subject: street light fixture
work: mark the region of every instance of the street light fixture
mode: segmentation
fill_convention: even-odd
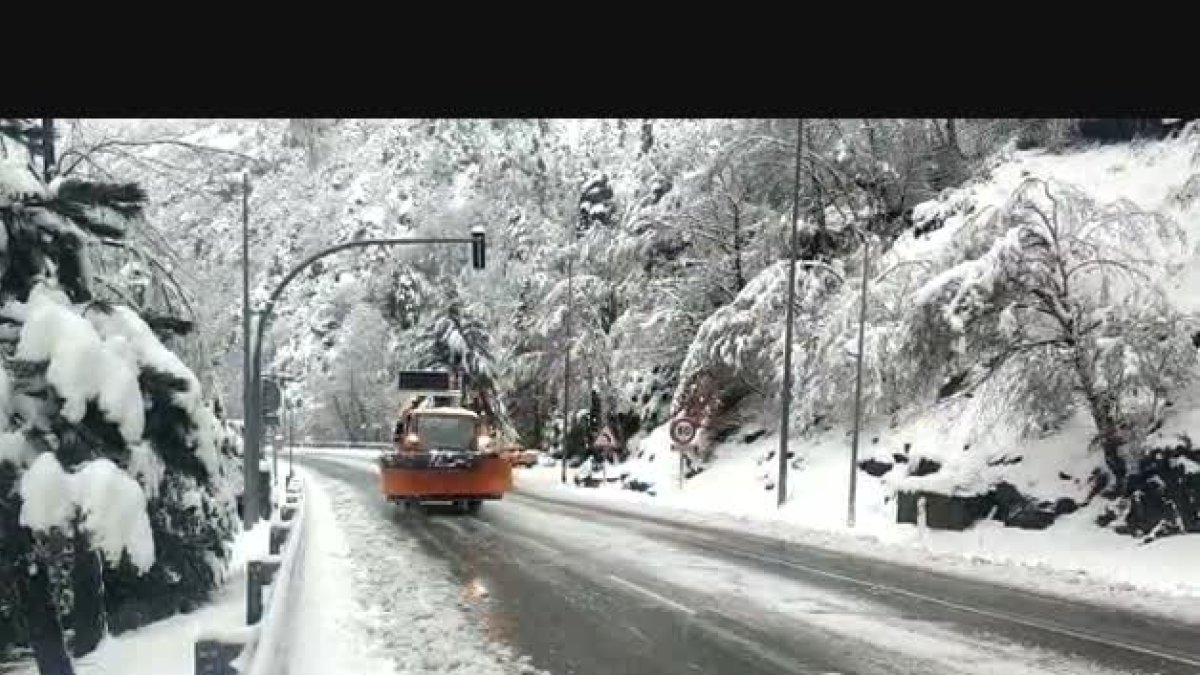
[[[262,437],[261,383],[262,379],[261,365],[262,349],[265,327],[271,318],[276,303],[291,282],[303,271],[319,260],[346,249],[374,246],[443,245],[471,245],[475,251],[473,263],[477,270],[484,262],[485,240],[483,232],[477,228],[469,237],[362,239],[345,242],[329,247],[310,256],[287,272],[268,298],[259,316],[252,344],[252,353],[248,363],[246,389],[249,401],[247,406],[244,462],[246,479],[244,494],[245,507],[244,514],[245,526],[247,530],[259,521],[258,502],[261,488],[257,468],[259,460]],[[244,252],[243,261],[244,271],[244,298],[248,308],[248,280],[247,259]],[[245,329],[249,332],[249,313],[245,318]],[[244,218],[244,235],[246,227]]]

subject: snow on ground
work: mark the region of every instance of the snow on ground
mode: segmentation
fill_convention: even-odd
[[[263,555],[268,551],[269,522],[263,521],[250,530],[239,534],[235,541],[226,584],[216,592],[211,603],[191,613],[178,615],[104,640],[95,652],[75,662],[77,675],[173,675],[193,672],[195,640],[203,633],[245,626],[245,564],[248,559]],[[37,675],[36,665],[31,663],[22,670],[14,671],[13,675]]]
[[[1048,531],[1021,530],[993,521],[982,521],[964,532],[932,530],[895,522],[895,504],[885,483],[859,472],[855,529],[846,528],[846,516],[849,470],[849,438],[833,433],[814,439],[794,439],[789,446],[797,452],[799,468],[789,470],[789,502],[781,509],[776,506],[776,491],[765,489],[763,477],[777,475],[777,460],[758,462],[768,451],[778,448],[778,436],[772,432],[746,444],[739,437],[717,447],[718,460],[679,489],[677,463],[665,435],[656,429],[642,446],[646,454],[629,464],[639,477],[658,476],[663,481],[655,496],[620,488],[617,482],[598,488],[580,488],[570,483],[576,471],[568,470],[568,486],[560,485],[558,466],[519,469],[515,477],[518,490],[663,516],[687,522],[741,531],[983,579],[987,581],[1200,622],[1200,536],[1170,537],[1146,544],[1095,526],[1092,506],[1062,518]],[[869,449],[874,435],[866,433],[863,443]],[[609,468],[610,474],[620,474],[622,467]]]
[[[533,673],[537,671],[502,646],[489,641],[470,615],[471,603],[479,600],[442,565],[422,550],[419,543],[397,526],[383,526],[373,504],[365,503],[363,494],[348,485],[298,468],[308,490],[309,533],[301,605],[308,610],[294,642],[292,673],[372,673],[488,675],[494,673]],[[349,458],[344,461],[363,469],[366,463]]]
[[[317,673],[332,675],[339,673],[376,673],[381,675],[395,671],[370,638],[354,594],[354,570],[349,548],[333,510],[328,492],[303,469],[297,471],[306,487],[307,536],[303,571],[300,577],[303,581],[299,589],[298,606],[304,608],[303,616],[296,622],[296,632],[293,636],[289,666],[294,674]]]

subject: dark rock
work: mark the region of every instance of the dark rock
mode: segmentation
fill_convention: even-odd
[[[1118,518],[1117,514],[1112,509],[1107,509],[1096,518],[1096,524],[1101,527],[1106,527]]]
[[[787,453],[787,458],[792,460],[795,456],[795,451],[789,450]]]
[[[625,488],[638,492],[646,492],[651,488],[651,484],[637,479],[628,480],[624,485]]]
[[[1012,515],[1009,519],[1005,521],[1005,526],[1039,530],[1047,528],[1054,522],[1056,515],[1053,511],[1044,511],[1037,508],[1031,508],[1027,507]]]
[[[1122,496],[1128,499],[1128,508],[1119,532],[1139,537],[1149,535],[1159,537],[1188,532],[1200,532],[1200,474],[1186,472],[1181,459],[1200,463],[1200,450],[1193,447],[1190,438],[1182,435],[1178,444],[1174,446],[1154,448],[1143,457],[1124,482]]]
[[[751,443],[757,440],[767,434],[769,432],[765,429],[760,429],[747,434],[741,438],[744,443]]]
[[[1066,473],[1060,471],[1058,475],[1061,480],[1073,480],[1073,477]]]
[[[962,531],[986,514],[988,503],[986,498],[975,496],[971,497],[951,496],[922,491],[914,492],[902,491],[897,494],[897,522],[917,524],[919,516],[918,500],[925,498],[926,524],[929,528]]]
[[[942,463],[921,456],[915,466],[910,466],[909,475],[915,477],[930,475],[939,471],[942,467]]]
[[[987,466],[994,466],[1013,465],[1018,464],[1023,461],[1023,456],[1010,457],[1009,455],[1004,455],[1000,457],[992,459],[987,462]]]
[[[862,461],[860,461],[858,465],[861,470],[874,477],[880,477],[886,474],[893,468],[892,464],[884,462],[873,458]]]
[[[1070,498],[1059,498],[1054,504],[1054,513],[1057,515],[1063,515],[1075,512],[1078,508],[1077,502]]]
[[[894,463],[900,464],[901,463],[907,463],[908,459],[907,455],[902,454],[898,453],[893,453],[892,456]]]
[[[1069,508],[1072,512],[1076,507],[1074,501],[1069,499],[1060,500],[1056,502],[1037,502],[1023,494],[1012,485],[1006,482],[1001,482],[994,486],[988,496],[990,502],[993,506],[992,517],[1008,526],[1026,529],[1044,529],[1053,523],[1059,512],[1059,508]]]
[[[876,444],[879,442],[879,438],[880,437],[876,436],[872,438],[872,444]]]
[[[946,379],[940,387],[936,397],[938,401],[952,396],[962,390],[971,371],[963,371]]]
[[[1012,514],[1020,510],[1029,500],[1013,486],[1006,482],[1001,482],[994,486],[988,496],[995,507],[993,518],[1006,523]]]
[[[718,431],[714,436],[714,441],[720,443],[726,441],[736,433],[738,429],[736,426],[729,426]]]

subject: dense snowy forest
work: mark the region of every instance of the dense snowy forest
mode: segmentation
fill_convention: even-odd
[[[869,264],[863,386],[863,419],[894,429],[933,410],[956,410],[973,424],[965,444],[1005,446],[1051,435],[1082,413],[1091,426],[1104,474],[1120,482],[1141,459],[1141,440],[1174,414],[1195,383],[1197,325],[1183,280],[1195,271],[1196,131],[1179,120],[808,120],[800,128],[794,120],[329,120],[76,122],[68,135],[72,165],[85,177],[134,176],[152,195],[144,240],[161,248],[172,274],[190,293],[166,306],[182,305],[198,330],[181,353],[237,409],[240,378],[239,284],[242,170],[248,171],[251,271],[258,304],[292,265],[322,246],[358,237],[465,234],[473,225],[486,227],[492,251],[486,272],[471,271],[466,250],[400,249],[347,252],[317,266],[286,293],[264,346],[270,371],[299,378],[288,392],[302,412],[303,433],[319,439],[382,440],[389,434],[397,369],[429,366],[461,367],[512,438],[531,448],[560,446],[565,348],[570,334],[572,435],[567,451],[581,452],[587,435],[608,424],[622,441],[643,435],[681,411],[703,420],[710,437],[721,437],[776,406],[782,382],[783,322],[794,189],[799,223],[792,427],[800,435],[847,428],[854,407],[855,343],[865,255]],[[1018,156],[1072,156],[1100,144],[1175,149],[1189,160],[1173,174],[1153,175],[1163,190],[1138,201],[1057,175],[1011,174]],[[1104,478],[1083,476],[1087,498]]]
[[[209,588],[235,491],[224,460],[235,451],[202,391],[241,417],[241,274],[243,197],[248,205],[252,302],[258,308],[289,268],[326,245],[367,237],[464,236],[477,225],[489,233],[488,269],[472,271],[467,250],[422,248],[347,251],[305,272],[282,298],[264,344],[267,373],[294,378],[285,393],[299,413],[300,434],[316,439],[387,440],[392,429],[397,371],[417,367],[457,367],[512,441],[531,447],[562,447],[565,355],[570,349],[572,435],[564,444],[577,454],[603,424],[623,442],[645,438],[680,411],[701,419],[712,443],[752,426],[777,429],[793,212],[798,222],[791,426],[799,438],[844,433],[852,421],[859,306],[867,282],[863,388],[864,425],[892,441],[864,467],[878,476],[924,453],[944,471],[906,477],[910,487],[973,495],[991,488],[1008,452],[1038,442],[1045,472],[1075,471],[1054,489],[1021,497],[1033,505],[1107,498],[1104,520],[1141,536],[1200,530],[1200,456],[1178,431],[1200,430],[1197,393],[1200,128],[1171,120],[936,119],[932,120],[386,120],[62,120],[54,175],[39,177],[36,128],[8,126],[1,177],[5,368],[0,371],[0,486],[4,487],[2,545],[56,575],[99,550],[111,614],[144,583],[176,584],[175,575],[199,574],[191,589]],[[1137,198],[1103,192],[1112,176],[1030,170],[1039,158],[1068,158],[1100,146],[1130,148],[1172,161]],[[89,520],[88,498],[106,489],[138,514],[119,535]],[[38,505],[39,486],[58,485],[79,500]],[[959,422],[954,433],[921,432],[932,417]],[[220,515],[180,527],[182,512]],[[104,365],[75,376],[80,358]],[[1,615],[0,630],[27,630]],[[154,549],[137,548],[152,529]]]

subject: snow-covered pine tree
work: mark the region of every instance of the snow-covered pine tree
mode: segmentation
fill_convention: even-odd
[[[72,673],[51,571],[69,566],[72,603],[70,610],[76,655],[92,650],[107,630],[105,565],[143,575],[173,553],[152,526],[157,509],[152,505],[162,486],[187,474],[202,482],[175,501],[202,506],[206,495],[232,510],[232,496],[213,489],[231,469],[218,460],[216,420],[202,399],[195,376],[159,342],[150,328],[131,309],[97,301],[91,290],[94,248],[119,241],[141,210],[144,194],[136,185],[57,180],[47,185],[31,165],[41,130],[21,120],[5,120],[0,131],[7,139],[0,172],[0,342],[3,366],[0,370],[0,534],[6,566],[27,621],[27,636],[42,674]],[[205,512],[209,537],[216,548],[229,540],[236,522]]]
[[[444,295],[442,306],[422,331],[418,352],[419,368],[445,368],[461,376],[464,399],[479,403],[488,422],[498,428],[507,429],[511,427],[506,411],[496,389],[495,371],[491,349],[491,337],[486,327],[460,295],[453,281]]]

